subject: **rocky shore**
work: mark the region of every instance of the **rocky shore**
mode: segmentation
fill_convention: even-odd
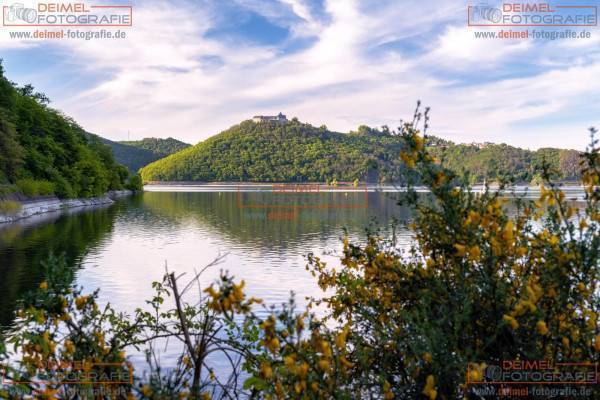
[[[19,201],[21,208],[19,211],[11,214],[4,214],[0,213],[0,223],[10,223],[37,215],[65,210],[74,208],[95,206],[111,204],[118,198],[129,196],[133,194],[131,190],[109,191],[105,196],[92,198],[68,199],[59,199],[55,197]]]

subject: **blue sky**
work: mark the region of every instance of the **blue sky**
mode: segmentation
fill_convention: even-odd
[[[451,0],[213,0],[117,2],[133,5],[134,22],[125,39],[18,40],[9,38],[5,27],[0,38],[0,51],[9,79],[21,84],[31,83],[52,98],[52,106],[75,118],[84,128],[114,140],[148,137],[175,137],[194,144],[256,114],[275,114],[281,111],[315,125],[326,124],[330,129],[346,132],[362,124],[397,126],[399,119],[409,117],[418,99],[432,108],[432,133],[459,142],[503,142],[532,149],[549,146],[583,149],[588,142],[587,127],[600,125],[600,30],[589,27],[591,39],[533,40],[504,40],[476,38],[466,23],[466,5],[482,3]],[[599,5],[589,1],[563,1],[558,4]]]

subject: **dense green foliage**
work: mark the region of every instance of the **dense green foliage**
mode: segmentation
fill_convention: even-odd
[[[151,152],[161,157],[165,157],[189,147],[190,145],[170,137],[166,139],[156,138],[147,138],[137,141],[121,141],[118,143],[125,145],[143,149]]]
[[[24,194],[32,196],[54,194],[62,198],[98,196],[109,190],[122,189],[128,177],[128,172],[124,167],[116,163],[110,149],[95,137],[87,135],[74,121],[47,106],[48,100],[45,95],[35,92],[31,86],[18,87],[4,77],[4,70],[0,66],[0,185],[16,185]]]
[[[387,128],[377,129],[361,126],[354,132],[347,134],[328,131],[325,127],[317,128],[294,120],[287,124],[243,122],[192,147],[153,163],[142,169],[141,173],[144,181],[209,181],[322,182],[334,180],[402,183],[406,175],[399,156],[402,149],[401,141],[395,133]],[[530,182],[536,178],[536,171],[545,159],[558,172],[557,179],[570,180],[578,178],[578,152],[572,150],[546,149],[531,151],[504,145],[486,144],[481,146],[457,144],[434,137],[428,137],[429,150],[446,166],[457,173],[468,172],[472,183],[511,177],[520,182]]]
[[[146,138],[139,141],[127,141],[115,142],[101,137],[100,140],[112,149],[115,159],[121,164],[127,167],[131,173],[136,173],[141,168],[151,163],[190,146],[189,144],[184,143],[172,138],[164,139],[150,138]]]
[[[552,148],[543,148],[536,151],[532,151],[503,144],[455,144],[451,142],[437,143],[429,148],[431,153],[442,159],[445,166],[456,172],[468,171],[472,182],[480,182],[484,180],[498,180],[505,177],[512,177],[521,182],[531,182],[538,183],[540,176],[536,173],[545,160],[557,173],[557,178],[563,180],[575,180],[579,178],[579,167],[580,153],[574,150],[568,150]]]
[[[335,179],[339,181],[351,181],[357,178],[370,181],[395,180],[401,167],[397,155],[401,148],[400,140],[391,135],[344,134],[328,131],[325,127],[317,128],[294,120],[287,124],[243,122],[205,141],[143,168],[141,172],[144,181],[287,181],[291,182],[312,181],[325,181]]]

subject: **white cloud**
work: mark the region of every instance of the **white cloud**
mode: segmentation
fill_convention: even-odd
[[[388,124],[394,126],[399,118],[410,116],[417,98],[434,108],[432,126],[437,133],[455,140],[495,140],[533,147],[554,143],[582,148],[587,138],[557,140],[561,132],[530,128],[533,121],[553,116],[567,116],[587,98],[600,94],[598,77],[600,60],[585,58],[567,69],[564,59],[570,53],[575,57],[585,55],[584,50],[545,42],[474,39],[472,31],[461,25],[464,8],[448,0],[434,4],[411,1],[401,7],[393,1],[376,8],[365,8],[365,2],[353,0],[330,0],[325,3],[326,20],[316,17],[307,3],[301,0],[282,0],[280,5],[290,8],[302,21],[291,30],[309,27],[317,42],[308,48],[292,54],[281,54],[277,48],[237,43],[233,45],[205,38],[204,34],[219,22],[210,9],[182,3],[152,2],[136,6],[134,25],[125,40],[64,41],[61,45],[72,53],[71,60],[81,66],[83,76],[108,75],[90,89],[70,98],[57,99],[56,105],[88,129],[114,139],[125,139],[128,129],[137,138],[145,136],[173,136],[195,143],[257,113],[285,112],[317,125],[326,124],[332,129],[347,131],[363,123],[374,125]],[[493,82],[478,74],[513,68],[513,63],[525,62],[539,66],[546,62],[544,73],[530,71],[523,77],[514,76]],[[414,55],[396,51],[376,51],[381,44],[407,39],[420,50]],[[272,19],[283,18],[281,10],[253,0],[243,0],[246,5]],[[473,75],[466,85],[451,74],[469,72]],[[448,71],[441,78],[439,70]]]
[[[479,67],[492,69],[496,67],[498,62],[505,62],[511,55],[521,53],[531,49],[531,43],[526,40],[496,40],[492,39],[476,38],[473,30],[463,25],[464,26],[448,26],[445,31],[438,39],[433,50],[424,58],[423,62],[435,62],[451,69],[462,69],[477,64]]]

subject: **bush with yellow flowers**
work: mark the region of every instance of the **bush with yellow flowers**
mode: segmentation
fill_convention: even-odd
[[[597,363],[600,348],[598,271],[600,256],[600,161],[593,130],[591,146],[582,157],[581,164],[585,197],[581,203],[569,202],[564,193],[551,181],[552,171],[545,167],[541,173],[545,180],[535,201],[510,195],[510,189],[504,182],[499,189],[474,192],[467,184],[468,180],[451,172],[429,154],[425,146],[426,138],[418,132],[413,122],[402,127],[400,133],[407,143],[401,158],[414,173],[415,181],[429,189],[430,195],[426,200],[410,190],[403,202],[415,209],[416,215],[409,225],[416,237],[410,251],[400,251],[395,241],[371,235],[366,244],[354,244],[344,240],[341,270],[332,269],[314,255],[309,255],[309,266],[318,278],[318,285],[330,295],[315,301],[328,309],[325,318],[311,321],[312,328],[303,336],[293,325],[297,317],[284,312],[263,322],[261,341],[263,345],[260,361],[252,365],[254,387],[261,397],[284,398],[336,398],[433,399],[478,398],[471,383],[484,381],[487,365],[500,365],[507,360]]]
[[[81,289],[72,284],[74,271],[66,266],[63,258],[51,257],[45,264],[47,280],[43,281],[37,290],[25,296],[18,311],[15,326],[15,334],[11,335],[8,342],[21,357],[18,367],[12,366],[5,378],[9,381],[18,383],[11,386],[12,394],[8,398],[21,398],[30,395],[41,398],[70,398],[72,390],[76,389],[80,396],[92,390],[115,393],[125,393],[129,391],[113,383],[106,385],[109,375],[113,382],[129,382],[131,373],[125,361],[125,349],[127,345],[127,335],[121,333],[115,334],[128,324],[108,306],[101,310],[96,302],[97,292],[86,295],[82,294]],[[130,325],[131,334],[135,334],[135,330]]]
[[[426,150],[428,118],[425,112],[423,135],[415,128],[423,116],[417,112],[413,121],[399,128],[405,144],[401,157],[410,171],[412,182],[430,189],[425,198],[410,187],[402,202],[416,211],[408,226],[415,238],[410,249],[401,250],[394,239],[371,234],[365,243],[353,243],[344,238],[341,268],[334,269],[312,254],[308,256],[308,267],[314,274],[325,296],[311,301],[325,309],[325,315],[317,316],[310,309],[297,311],[293,300],[280,308],[269,308],[265,319],[254,313],[258,299],[247,299],[240,284],[224,273],[217,284],[200,290],[194,301],[186,301],[186,292],[200,285],[197,277],[180,289],[176,275],[167,274],[162,282],[155,282],[156,297],[147,302],[151,311],[137,310],[132,318],[96,305],[96,292],[84,296],[64,269],[48,270],[48,278],[35,293],[25,299],[19,313],[17,334],[10,340],[22,355],[21,369],[10,370],[11,377],[23,380],[28,388],[37,388],[34,379],[48,360],[83,360],[89,363],[124,361],[124,351],[132,346],[149,346],[150,377],[136,379],[134,387],[127,387],[127,396],[149,399],[184,398],[347,399],[442,399],[481,398],[474,384],[486,381],[487,367],[511,360],[597,364],[600,347],[598,274],[600,263],[600,159],[593,129],[591,145],[581,158],[583,200],[573,203],[552,181],[553,171],[546,167],[539,173],[544,182],[535,201],[512,194],[506,181],[496,190],[472,191],[467,178],[453,173]],[[151,354],[154,339],[171,338],[184,345],[176,370],[167,375]],[[214,374],[208,355],[220,352],[231,362],[233,373],[225,380]],[[57,386],[40,387],[48,398],[61,398]],[[598,396],[598,388],[592,386],[592,396]]]

